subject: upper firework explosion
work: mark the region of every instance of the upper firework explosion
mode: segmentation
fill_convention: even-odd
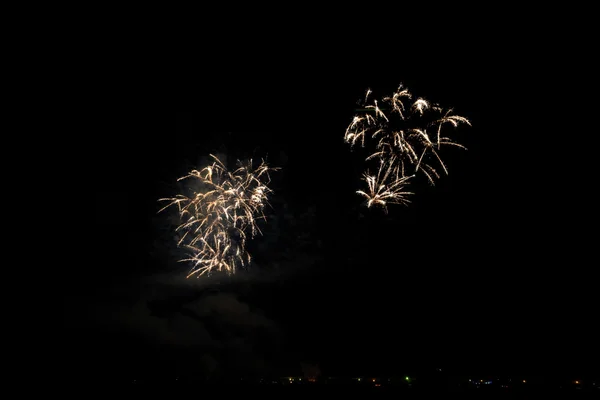
[[[447,175],[447,169],[440,156],[441,146],[454,146],[467,149],[442,135],[442,125],[451,125],[456,128],[460,123],[471,124],[466,118],[452,114],[452,109],[446,110],[421,98],[414,100],[411,93],[401,85],[392,95],[379,100],[372,98],[370,88],[367,92],[345,133],[344,140],[352,146],[359,144],[363,147],[372,144],[370,154],[365,161],[376,162],[376,173],[372,174],[369,170],[362,176],[368,185],[368,191],[356,191],[365,198],[367,206],[378,205],[387,210],[387,203],[409,203],[405,196],[412,193],[403,190],[408,180],[418,173],[424,174],[432,185],[439,176],[440,167]]]
[[[192,269],[188,277],[223,270],[230,274],[235,273],[237,265],[243,266],[250,262],[250,256],[245,247],[248,233],[252,237],[261,232],[256,220],[264,218],[263,210],[267,202],[268,195],[272,192],[267,185],[270,181],[269,171],[279,169],[268,167],[264,159],[258,167],[254,168],[251,160],[244,163],[238,160],[238,168],[232,172],[228,171],[224,164],[215,156],[211,154],[214,162],[201,170],[193,170],[187,175],[177,180],[193,179],[190,196],[180,194],[173,198],[163,198],[158,200],[170,202],[158,212],[176,204],[181,222],[176,230],[181,235],[177,245],[187,249],[192,255],[182,261],[192,261]]]

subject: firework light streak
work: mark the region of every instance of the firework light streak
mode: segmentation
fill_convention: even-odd
[[[245,163],[238,160],[238,168],[231,173],[218,158],[211,154],[214,163],[200,170],[192,170],[189,174],[178,179],[178,181],[193,180],[188,187],[191,192],[190,196],[179,194],[172,198],[162,198],[158,201],[168,201],[167,205],[159,210],[159,213],[172,206],[177,206],[180,223],[176,229],[179,237],[178,246],[187,249],[192,256],[179,261],[192,263],[192,268],[187,277],[209,274],[214,271],[225,271],[230,274],[236,273],[236,267],[248,265],[252,259],[246,249],[248,234],[251,238],[261,233],[257,221],[265,218],[263,211],[269,196],[272,192],[267,185],[270,181],[269,171],[280,169],[268,167],[264,159],[258,167],[253,167],[252,160]]]
[[[387,212],[386,204],[408,204],[406,196],[413,193],[405,191],[408,180],[419,174],[424,175],[430,184],[434,185],[436,179],[440,178],[440,170],[447,175],[448,171],[440,155],[441,147],[451,146],[467,149],[442,134],[442,126],[450,125],[455,128],[461,123],[472,125],[468,119],[454,114],[452,109],[446,110],[421,98],[413,99],[413,95],[401,84],[395,92],[379,101],[371,98],[372,91],[368,89],[363,100],[359,103],[360,107],[345,131],[344,141],[352,147],[359,145],[364,148],[371,144],[370,154],[366,157],[365,162],[376,162],[376,171],[373,175],[368,169],[362,176],[369,190],[356,192],[365,198],[367,207],[379,205]]]
[[[393,157],[389,160],[380,159],[380,164],[376,175],[371,175],[368,171],[363,174],[363,180],[367,183],[368,191],[357,190],[357,193],[366,198],[367,208],[376,205],[381,206],[387,214],[387,204],[406,204],[410,202],[405,196],[413,193],[402,190],[408,182],[405,182],[413,176],[401,176]]]

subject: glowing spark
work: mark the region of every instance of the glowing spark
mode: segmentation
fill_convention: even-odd
[[[231,173],[218,158],[211,154],[214,162],[201,170],[192,170],[189,174],[178,179],[178,181],[193,179],[189,187],[191,195],[178,194],[174,197],[158,199],[169,203],[157,212],[161,212],[172,206],[177,206],[180,223],[176,229],[180,235],[178,246],[186,248],[190,253],[190,257],[179,261],[191,262],[192,268],[188,276],[208,274],[214,271],[225,271],[230,274],[235,273],[237,267],[246,265],[252,260],[245,248],[248,230],[252,238],[260,232],[257,221],[265,218],[263,211],[271,191],[267,185],[270,181],[269,172],[280,168],[269,168],[264,159],[259,166],[254,168],[251,160],[245,163],[238,160],[238,168]]]
[[[414,193],[403,190],[406,185],[406,181],[412,177],[410,176],[403,177],[399,176],[399,171],[393,159],[388,162],[381,160],[377,175],[372,175],[367,172],[363,174],[363,179],[367,184],[368,188],[367,192],[359,190],[356,193],[366,198],[366,203],[368,208],[374,205],[381,206],[387,214],[387,204],[406,204],[410,202],[406,196]]]
[[[360,143],[361,148],[372,142],[374,149],[364,162],[379,161],[378,173],[374,175],[366,173],[362,176],[368,186],[369,190],[356,192],[367,199],[367,207],[377,204],[383,206],[386,211],[385,204],[395,202],[406,203],[404,196],[410,192],[403,192],[400,188],[405,186],[407,179],[419,173],[424,175],[430,184],[435,184],[435,180],[441,178],[436,168],[441,168],[446,175],[448,170],[440,155],[441,147],[451,146],[467,149],[442,134],[442,126],[450,125],[456,128],[460,123],[472,125],[467,118],[452,114],[452,109],[447,110],[422,98],[418,98],[409,105],[405,105],[405,101],[411,101],[413,95],[400,84],[398,88],[392,95],[383,98],[381,102],[384,106],[379,106],[378,100],[371,98],[372,91],[368,89],[361,105],[345,132],[344,141],[353,147]]]

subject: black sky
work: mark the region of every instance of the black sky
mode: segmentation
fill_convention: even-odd
[[[544,165],[546,146],[535,144],[547,112],[523,106],[517,92],[527,81],[528,67],[518,66],[512,53],[490,36],[485,46],[477,39],[477,25],[426,34],[425,44],[397,43],[382,32],[376,45],[355,30],[324,36],[240,35],[236,41],[204,40],[195,47],[142,57],[128,46],[116,50],[111,70],[99,78],[103,101],[96,120],[89,123],[100,130],[89,149],[98,175],[94,182],[94,230],[97,249],[91,267],[80,273],[65,297],[65,337],[78,370],[126,376],[154,374],[300,373],[300,362],[319,364],[325,375],[398,374],[415,369],[441,367],[476,373],[590,373],[597,345],[590,256],[593,244],[579,226],[581,220],[569,201],[556,206],[553,177],[566,175]],[[164,215],[157,215],[158,198],[176,194],[175,179],[206,160],[208,153],[225,154],[229,159],[265,157],[282,170],[273,174],[274,195],[265,234],[249,244],[256,264],[232,278],[185,280],[186,266],[177,263]],[[470,150],[447,150],[444,160],[451,171],[433,187],[418,182],[410,206],[391,206],[388,215],[362,207],[355,193],[363,166],[341,139],[357,102],[369,87],[381,96],[391,93],[402,82],[415,95],[443,105],[470,119],[473,127],[461,127],[454,136]]]

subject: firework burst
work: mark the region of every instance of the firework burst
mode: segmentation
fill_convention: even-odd
[[[442,127],[448,125],[455,128],[460,124],[472,125],[467,118],[453,114],[452,108],[447,110],[422,98],[416,98],[402,85],[391,95],[378,100],[371,97],[372,91],[368,89],[363,100],[359,102],[360,107],[345,131],[344,139],[351,147],[358,146],[369,149],[369,154],[364,161],[377,163],[377,174],[364,173],[363,178],[369,189],[356,192],[365,198],[367,206],[379,205],[387,212],[386,203],[407,204],[406,196],[413,193],[404,190],[408,180],[419,174],[423,174],[431,185],[435,184],[435,180],[440,178],[440,173],[448,174],[448,170],[440,155],[442,147],[452,146],[467,149],[442,134]]]
[[[387,204],[406,204],[410,202],[406,197],[413,193],[403,190],[411,176],[401,176],[393,157],[389,160],[381,159],[379,167],[376,174],[370,174],[368,171],[363,174],[363,179],[366,183],[368,187],[368,191],[358,190],[356,193],[364,197],[366,200],[367,207],[378,206],[382,207],[387,215]]]
[[[177,181],[190,180],[190,195],[179,194],[171,198],[162,198],[158,200],[169,202],[159,212],[171,207],[177,207],[180,222],[176,229],[179,238],[178,245],[188,250],[190,256],[179,261],[191,262],[192,268],[187,277],[200,276],[216,271],[225,271],[230,274],[234,274],[238,267],[247,265],[251,260],[250,254],[246,251],[246,240],[261,233],[257,222],[265,218],[263,210],[268,203],[268,197],[272,192],[268,185],[270,181],[269,172],[280,168],[270,168],[264,160],[255,168],[252,161],[244,162],[238,160],[238,167],[233,171],[228,171],[224,164],[215,156],[211,154],[214,163],[199,170],[194,170]]]

